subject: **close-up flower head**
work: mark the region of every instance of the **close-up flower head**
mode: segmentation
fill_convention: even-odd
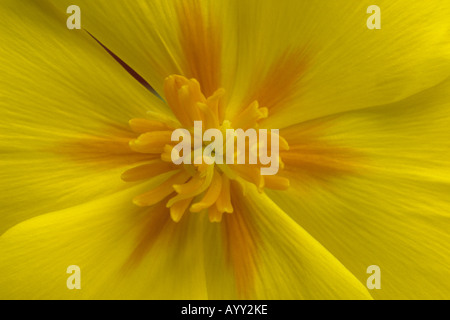
[[[362,300],[450,300],[450,0],[0,0],[0,300]]]

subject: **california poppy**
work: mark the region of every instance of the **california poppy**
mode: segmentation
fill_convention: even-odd
[[[149,0],[133,1],[79,0],[82,29],[66,28],[68,0],[1,0],[0,89],[0,204],[0,298],[26,299],[409,299],[450,297],[449,267],[450,89],[450,3],[443,1],[376,1],[381,10],[381,29],[367,29],[368,8],[374,1],[275,1],[269,0],[185,1]],[[176,166],[166,157],[171,149],[169,134],[176,127],[189,127],[196,118],[205,120],[210,115],[209,126],[280,129],[280,171],[274,176],[261,177],[258,165],[228,166]],[[81,290],[68,290],[66,269],[73,264],[81,269]],[[377,265],[381,273],[381,289],[367,289],[368,266]]]

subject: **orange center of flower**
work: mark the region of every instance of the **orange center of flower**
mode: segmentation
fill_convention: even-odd
[[[173,160],[173,150],[179,142],[172,140],[172,133],[177,129],[184,128],[189,132],[193,141],[198,137],[193,124],[200,120],[204,129],[218,129],[223,135],[223,150],[215,150],[215,154],[227,153],[226,146],[231,138],[235,144],[235,136],[227,136],[228,129],[237,128],[244,130],[258,127],[258,122],[268,116],[268,108],[260,108],[257,101],[254,101],[237,116],[226,120],[224,98],[225,90],[219,89],[209,97],[205,97],[197,80],[177,75],[166,77],[164,89],[166,101],[178,121],[154,115],[155,119],[131,119],[130,124],[133,131],[140,135],[130,142],[130,148],[136,152],[149,154],[149,162],[135,167],[123,173],[122,179],[126,181],[135,181],[148,179],[164,174],[169,177],[157,187],[134,198],[133,202],[139,206],[151,206],[166,199],[172,220],[178,222],[187,211],[194,212],[207,211],[211,222],[220,222],[224,213],[233,213],[233,208],[230,190],[232,184],[241,188],[244,193],[249,182],[255,185],[261,193],[265,187],[282,190],[289,187],[289,180],[278,175],[261,175],[261,169],[269,166],[259,160],[255,163],[233,161],[233,163],[216,161],[211,163],[210,159],[205,159],[206,142],[202,144],[200,154],[194,151],[189,155],[192,159],[176,165]],[[248,144],[244,159],[249,160],[250,154],[264,147],[270,149],[271,140],[269,137],[263,146],[259,141]],[[285,139],[277,135],[279,150],[289,150],[288,144]],[[236,160],[242,150],[235,149],[230,158]],[[283,169],[283,163],[277,154],[279,169]],[[199,154],[202,159],[194,159]],[[188,156],[181,153],[182,158]]]

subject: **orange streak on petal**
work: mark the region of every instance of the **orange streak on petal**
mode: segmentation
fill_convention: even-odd
[[[279,108],[287,104],[298,91],[298,82],[304,73],[306,68],[306,65],[303,53],[299,50],[295,50],[291,51],[288,51],[281,55],[272,65],[267,73],[262,76],[256,75],[257,79],[250,89],[250,95],[244,100],[243,107],[249,105],[252,101],[257,100],[260,106],[268,108],[272,113],[274,109]]]
[[[318,120],[310,123],[306,123],[290,127],[282,130],[281,134],[287,139],[290,147],[289,151],[281,151],[280,156],[283,160],[285,166],[284,170],[295,175],[307,176],[321,180],[346,174],[355,174],[368,164],[368,159],[359,151],[355,149],[339,143],[336,137],[327,135],[327,130],[332,124],[327,120]]]
[[[177,247],[189,246],[192,238],[192,234],[199,231],[192,226],[194,220],[192,215],[188,215],[178,222],[173,221],[165,204],[168,198],[166,199],[151,207],[146,210],[141,210],[138,223],[135,230],[131,230],[136,234],[135,246],[125,261],[120,271],[125,275],[134,271],[147,258],[154,258],[145,263],[158,264],[165,262],[157,258],[165,258],[170,254],[178,255]]]
[[[234,213],[224,216],[222,220],[224,235],[224,242],[226,245],[226,258],[227,262],[232,269],[234,273],[238,295],[240,299],[248,299],[251,295],[254,289],[255,274],[257,269],[257,246],[258,240],[256,232],[252,227],[248,211],[239,203],[239,199],[242,198],[239,194],[239,190],[235,190],[233,182],[232,189],[232,194]]]
[[[80,137],[72,138],[68,138],[58,143],[52,148],[45,151],[60,155],[70,161],[79,163],[87,168],[97,168],[108,169],[125,166],[146,160],[151,160],[158,157],[155,157],[134,152],[130,149],[129,144],[131,137],[122,136],[114,137],[104,137],[89,135],[80,135]]]
[[[200,1],[192,0],[184,0],[178,2],[179,6],[177,11],[180,29],[179,37],[185,60],[185,77],[197,79],[200,83],[206,96],[212,95],[220,86],[221,43],[222,38],[218,18],[212,15],[208,8],[202,7]]]
[[[135,248],[127,259],[122,268],[122,272],[127,272],[138,265],[145,256],[146,253],[150,251],[155,242],[171,221],[170,216],[164,202],[161,202],[142,213],[144,215],[140,224],[140,229],[137,233],[138,235],[136,240],[137,244]]]

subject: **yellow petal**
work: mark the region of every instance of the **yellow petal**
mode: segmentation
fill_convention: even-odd
[[[16,223],[33,216],[79,204],[97,197],[121,190],[126,185],[120,179],[120,174],[127,169],[128,165],[142,159],[131,154],[127,144],[131,133],[127,123],[130,118],[145,117],[148,110],[163,112],[167,109],[160,100],[143,87],[131,76],[83,30],[68,30],[66,26],[66,15],[57,14],[46,2],[4,0],[0,5],[0,18],[3,22],[0,28],[2,43],[0,50],[0,64],[2,72],[0,87],[0,151],[2,155],[0,163],[2,213],[0,217],[0,233]]]
[[[366,25],[368,8],[373,2],[363,1],[356,4],[343,0],[312,5],[309,1],[288,0],[281,3],[275,0],[259,1],[169,1],[164,0],[111,3],[105,0],[92,2],[80,0],[79,5],[84,8],[83,19],[84,27],[136,70],[162,95],[164,78],[174,73],[198,79],[209,96],[220,86],[230,92],[229,113],[232,117],[254,100],[258,100],[261,106],[271,109],[270,125],[277,128],[322,116],[398,100],[438,83],[443,79],[450,64],[450,43],[448,39],[450,6],[447,2],[432,0],[427,2],[393,1],[383,0],[378,2],[382,12],[382,30],[369,30]],[[62,14],[71,1],[52,1]]]
[[[0,270],[4,276],[0,278],[0,298],[5,299],[207,299],[204,276],[202,246],[202,222],[193,215],[186,217],[178,223],[172,221],[164,205],[143,209],[131,204],[129,200],[133,194],[144,190],[142,186],[124,192],[75,207],[34,218],[17,225],[0,237]],[[70,290],[65,286],[70,275],[66,271],[69,265],[76,265],[80,267],[81,290]]]
[[[163,0],[147,1],[117,2],[112,3],[105,0],[95,1],[80,0],[77,4],[83,9],[83,27],[98,38],[102,43],[125,61],[151,84],[162,97],[163,91],[163,81],[168,75],[177,74],[199,80],[206,95],[210,95],[217,89],[222,77],[221,68],[221,60],[233,53],[234,47],[225,46],[222,37],[222,32],[227,31],[221,23],[230,19],[226,15],[229,6],[228,2],[214,1],[167,1]],[[72,2],[64,0],[52,2],[62,14]]]
[[[230,101],[230,114],[234,115],[240,112],[252,99],[259,101],[261,107],[269,107],[269,118],[262,123],[270,127],[279,128],[331,114],[397,101],[438,83],[447,77],[450,66],[450,19],[450,3],[438,0],[412,2],[408,0],[357,1],[338,0],[331,2],[323,1],[312,4],[309,0],[267,1],[236,1],[235,14],[237,21],[233,21],[238,27],[235,70],[233,95]],[[368,19],[367,8],[375,4],[381,8],[381,30],[369,30],[365,24]]]
[[[282,192],[267,190],[268,195],[287,213],[321,243],[364,284],[369,276],[366,271],[370,265],[379,265],[381,272],[381,289],[370,291],[375,299],[450,299],[450,283],[447,279],[450,269],[450,237],[448,232],[450,225],[450,206],[448,200],[450,189],[450,137],[448,128],[450,124],[450,80],[440,85],[400,102],[391,105],[343,114],[318,120],[313,124],[298,125],[290,129],[292,133],[298,131],[297,141],[301,141],[302,134],[311,137],[313,128],[320,128],[316,137],[316,144],[321,142],[321,158],[309,158],[316,166],[314,170],[302,167],[302,163],[286,163],[285,171],[291,181],[291,188]],[[356,160],[343,153],[336,153],[336,145],[358,153]],[[297,147],[289,143],[294,151]],[[327,150],[327,144],[334,146]]]
[[[220,224],[211,224],[205,242],[207,246],[205,254],[215,260],[206,260],[206,271],[209,297],[213,299],[230,299],[230,292],[234,292],[231,299],[241,298],[248,299],[360,299],[371,298],[364,286],[334,257],[320,244],[291,219],[263,194],[259,193],[254,186],[249,186],[248,196],[244,197],[239,192],[233,192],[233,200],[234,212],[223,216]]]

